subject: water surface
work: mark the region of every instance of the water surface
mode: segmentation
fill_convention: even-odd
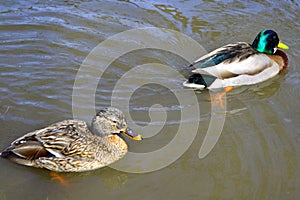
[[[243,41],[251,42],[259,31],[266,28],[274,29],[278,32],[280,39],[291,47],[287,52],[289,59],[289,69],[277,78],[254,86],[237,88],[227,96],[226,120],[221,136],[212,151],[203,159],[198,159],[198,152],[208,128],[211,116],[211,105],[207,91],[196,94],[201,112],[200,117],[189,121],[180,118],[181,105],[172,91],[160,84],[147,84],[134,91],[129,108],[131,117],[134,121],[128,122],[141,130],[144,125],[161,126],[160,121],[152,121],[148,111],[156,104],[164,106],[167,121],[159,133],[140,142],[130,142],[130,150],[137,152],[149,152],[164,147],[174,138],[180,123],[199,122],[199,128],[191,146],[177,161],[160,170],[149,173],[137,174],[123,172],[108,167],[91,172],[60,174],[69,182],[69,187],[64,187],[51,177],[49,171],[16,165],[5,160],[0,160],[0,199],[176,199],[297,199],[300,195],[300,176],[299,165],[300,159],[299,66],[300,45],[299,2],[290,0],[278,2],[270,1],[170,1],[45,1],[4,1],[0,7],[0,127],[0,150],[4,149],[13,140],[30,131],[73,116],[72,109],[72,92],[76,75],[86,56],[101,42],[118,33],[135,28],[148,27],[167,28],[181,32],[196,40],[208,51],[230,42]],[[170,53],[151,49],[126,54],[114,62],[100,80],[97,89],[95,99],[97,109],[110,105],[112,90],[123,74],[137,65],[154,62],[167,64],[184,76],[188,77],[187,61]],[[180,78],[163,79],[162,83],[174,83],[174,87],[177,92],[183,91]],[[136,85],[126,85],[128,92]],[[166,42],[164,37],[157,37],[158,41]],[[186,138],[192,133],[187,128]],[[161,72],[155,71],[158,77]],[[123,91],[116,91],[121,95]],[[94,105],[85,105],[89,108]],[[178,41],[174,39],[170,43]]]

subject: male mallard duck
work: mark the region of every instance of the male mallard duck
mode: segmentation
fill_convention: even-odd
[[[288,46],[280,42],[277,33],[271,30],[262,30],[256,37],[252,44],[249,44],[245,42],[239,42],[221,47],[203,56],[195,61],[191,66],[195,66],[197,68],[192,71],[193,73],[186,82],[183,83],[184,86],[199,89],[209,88],[207,89],[225,88],[225,93],[231,90],[233,86],[249,85],[259,83],[275,76],[280,72],[287,67],[288,63],[287,55],[282,51],[276,48],[288,49]]]
[[[28,133],[12,142],[10,146],[5,149],[1,154],[1,158],[6,158],[19,164],[41,168],[45,168],[49,170],[61,172],[78,172],[96,169],[106,166],[122,158],[127,152],[127,145],[120,134],[124,134],[135,140],[141,140],[141,136],[134,133],[128,128],[124,114],[119,110],[113,107],[109,107],[99,111],[92,121],[90,129],[86,122],[78,120],[66,120],[53,124],[48,127]]]

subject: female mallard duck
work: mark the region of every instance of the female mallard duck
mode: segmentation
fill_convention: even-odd
[[[141,140],[141,136],[134,133],[128,128],[124,114],[119,110],[112,107],[99,111],[92,121],[90,129],[86,122],[78,120],[66,120],[54,124],[48,127],[28,133],[12,142],[10,146],[5,149],[1,154],[1,158],[7,158],[19,164],[41,168],[45,168],[49,170],[61,172],[78,172],[96,169],[106,166],[122,158],[126,153],[128,148],[126,143],[123,139],[120,134],[124,134],[135,140]]]
[[[240,42],[226,45],[211,52],[203,56],[190,65],[198,67],[192,71],[193,73],[186,82],[183,83],[184,86],[199,89],[209,88],[207,89],[225,88],[225,93],[231,90],[233,86],[249,85],[259,83],[275,76],[288,66],[288,56],[282,51],[276,48],[288,49],[288,46],[280,42],[277,33],[271,30],[263,30],[256,37],[252,44],[249,44],[245,42]]]

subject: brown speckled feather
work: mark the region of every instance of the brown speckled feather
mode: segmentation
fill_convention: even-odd
[[[64,172],[77,172],[95,169],[108,165],[123,157],[127,151],[127,143],[117,134],[113,134],[114,132],[118,133],[127,127],[123,114],[119,111],[111,108],[109,111],[117,112],[116,115],[122,125],[120,125],[121,129],[117,129],[115,117],[113,121],[109,121],[107,116],[94,116],[98,119],[93,121],[93,125],[100,131],[99,135],[94,135],[87,126],[86,122],[78,120],[67,120],[53,124],[46,128],[38,130],[28,133],[12,142],[10,146],[5,149],[1,154],[1,157],[9,159],[17,163],[29,166],[44,168],[55,171]],[[113,113],[108,114],[113,116]]]

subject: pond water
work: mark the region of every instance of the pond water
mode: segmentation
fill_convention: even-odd
[[[300,195],[300,78],[300,20],[300,6],[298,1],[234,1],[230,0],[216,1],[212,0],[198,1],[125,1],[3,1],[0,6],[0,127],[0,150],[4,149],[10,142],[28,132],[62,120],[75,117],[89,121],[94,111],[112,104],[125,112],[129,123],[135,131],[143,135],[145,139],[141,142],[129,141],[130,151],[142,156],[145,165],[130,159],[131,154],[124,158],[134,170],[123,170],[122,161],[111,166],[85,173],[65,173],[59,174],[69,185],[63,185],[46,170],[22,166],[0,159],[0,199],[152,199],[297,199]],[[227,95],[224,109],[217,109],[209,100],[211,94],[207,91],[197,92],[183,88],[182,83],[189,73],[188,63],[196,59],[203,49],[209,51],[232,42],[245,41],[250,43],[261,29],[274,29],[279,35],[280,39],[291,48],[285,52],[289,55],[289,69],[275,78],[254,86],[236,88]],[[199,151],[208,133],[212,133],[211,150],[199,159]],[[171,147],[171,152],[158,152],[176,139],[175,147]],[[143,28],[141,36],[136,32],[123,32]],[[108,41],[103,48],[97,51],[101,42]],[[130,45],[140,48],[129,52]],[[213,128],[221,124],[221,133]],[[147,32],[147,27],[157,27]],[[95,69],[87,64],[95,63]]]

